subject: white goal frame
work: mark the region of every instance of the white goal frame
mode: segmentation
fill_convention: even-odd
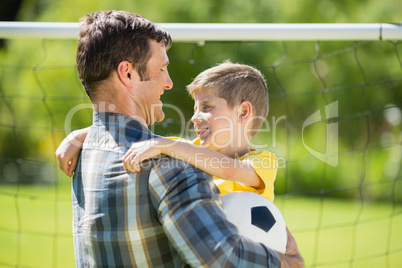
[[[305,23],[275,24],[271,23],[263,24],[259,23],[255,24],[251,23],[160,23],[159,25],[170,33],[175,42],[229,41],[236,41],[240,40],[247,41],[325,41],[336,40],[340,41],[351,40],[355,41],[364,40],[402,40],[402,24],[376,23],[315,23],[309,24]],[[76,39],[79,27],[79,23],[67,22],[0,22],[0,39],[34,38],[49,39]]]

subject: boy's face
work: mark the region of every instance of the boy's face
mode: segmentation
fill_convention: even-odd
[[[239,127],[238,120],[238,107],[236,106],[232,108],[229,107],[226,100],[217,96],[206,89],[202,88],[197,91],[194,97],[195,103],[194,110],[194,114],[191,120],[194,124],[195,130],[202,146],[221,152],[227,155],[231,151],[230,148],[236,147],[237,136]],[[229,151],[226,154],[225,151]]]

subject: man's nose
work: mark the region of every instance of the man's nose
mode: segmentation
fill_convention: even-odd
[[[165,90],[170,90],[173,86],[173,81],[171,79],[169,74],[167,74],[167,77],[165,83]]]

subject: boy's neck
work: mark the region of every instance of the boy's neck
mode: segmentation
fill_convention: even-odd
[[[226,155],[227,156],[236,159],[234,158],[238,158],[247,153],[250,152],[250,149],[248,145],[247,146],[241,147],[231,147],[229,146],[224,148],[218,151],[221,153]]]

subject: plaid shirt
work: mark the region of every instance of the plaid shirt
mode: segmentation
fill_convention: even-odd
[[[132,142],[157,137],[133,118],[121,114],[105,113],[94,114],[94,120],[84,144],[73,182],[72,190],[73,212],[73,231],[76,263],[78,267],[184,267],[188,266],[201,267],[280,267],[280,260],[278,254],[262,245],[239,236],[235,227],[226,220],[220,205],[220,195],[211,177],[198,169],[184,162],[166,156],[154,158],[143,164],[141,173],[128,173],[123,167],[122,158]]]

